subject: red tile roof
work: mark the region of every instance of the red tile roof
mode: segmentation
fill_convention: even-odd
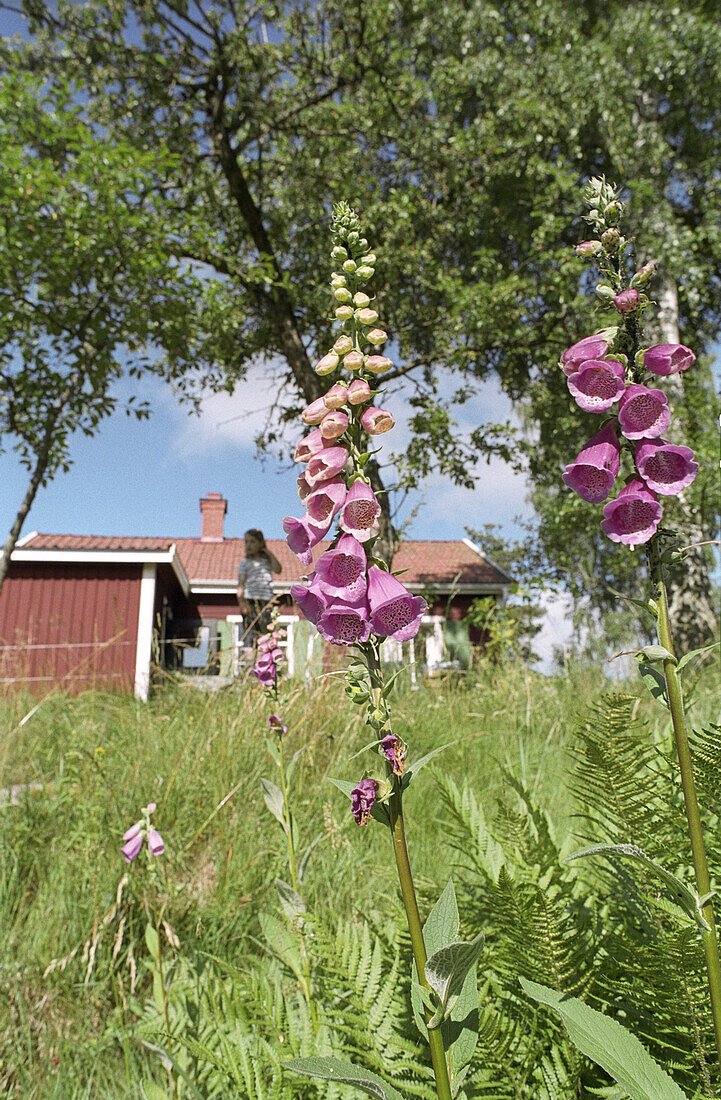
[[[21,549],[26,550],[143,551],[164,550],[175,544],[184,569],[192,585],[204,581],[228,583],[236,580],[239,561],[244,557],[244,539],[228,537],[220,542],[205,542],[198,538],[161,539],[148,537],[55,535],[42,533],[24,541]],[[510,578],[490,562],[467,541],[433,540],[408,540],[401,543],[393,561],[393,572],[404,570],[403,581],[407,584],[425,585],[431,588],[440,585],[470,585],[483,587],[508,584]],[[308,571],[291,552],[284,540],[268,539],[268,545],[283,567],[279,580],[288,584],[297,580]],[[314,552],[315,559],[328,546],[321,542]]]

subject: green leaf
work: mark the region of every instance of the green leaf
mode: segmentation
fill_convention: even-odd
[[[425,969],[426,978],[430,986],[439,997],[440,1005],[433,1019],[428,1022],[428,1028],[437,1027],[454,1006],[460,994],[470,970],[475,973],[475,965],[483,950],[486,941],[482,932],[471,941],[457,941],[439,949],[428,958]]]
[[[159,938],[156,930],[152,924],[148,923],[145,928],[145,940],[147,948],[153,960],[157,963],[160,951]]]
[[[606,585],[606,590],[616,597],[630,603],[644,611],[651,614],[656,620],[658,616],[658,612],[657,605],[654,600],[644,601],[629,597],[610,586]]]
[[[281,825],[284,831],[288,833],[289,827],[285,817],[285,809],[283,795],[280,789],[274,784],[267,779],[261,778],[261,786],[263,797],[267,807],[272,814]]]
[[[653,698],[669,710],[669,705],[665,678],[662,673],[649,664],[639,658],[638,665],[640,674],[645,684]]]
[[[430,912],[423,928],[423,934],[426,952],[430,956],[444,946],[455,941],[458,935],[460,920],[452,878],[448,883]],[[415,1023],[424,1039],[428,1038],[422,998],[419,992],[420,986],[415,960],[412,965],[411,992],[411,1000]]]
[[[290,919],[293,920],[305,913],[306,909],[305,903],[299,893],[289,884],[276,877],[275,884],[283,910]]]
[[[405,771],[401,779],[401,789],[404,790],[408,787],[411,781],[418,772],[438,754],[446,748],[456,743],[450,742],[436,748],[408,766]]]
[[[581,1052],[601,1066],[615,1081],[625,1089],[633,1100],[688,1100],[680,1088],[659,1064],[653,1059],[635,1036],[615,1020],[593,1009],[576,998],[570,997],[542,985],[521,978],[520,982],[525,992],[535,1000],[550,1007],[560,1015],[571,1040]]]
[[[367,1070],[336,1058],[324,1058],[316,1057],[290,1060],[282,1063],[285,1068],[302,1075],[319,1078],[353,1086],[378,1100],[404,1100],[401,1094],[377,1075]]]
[[[150,1079],[145,1079],[141,1084],[141,1092],[142,1100],[170,1100],[169,1093]]]
[[[306,980],[302,962],[301,942],[297,934],[290,929],[286,924],[271,914],[267,913],[259,913],[259,922],[264,935],[269,946],[274,953],[294,974],[303,987]]]
[[[616,855],[635,860],[646,866],[656,877],[662,881],[675,903],[704,931],[711,930],[701,910],[702,906],[696,892],[675,875],[653,860],[637,846],[628,844],[620,845],[598,845],[577,852],[567,858],[566,862],[592,855]]]
[[[719,647],[720,642],[716,642],[691,651],[683,655],[679,661],[677,667],[677,671],[681,671],[692,658],[712,650]]]
[[[652,662],[670,660],[675,664],[677,663],[675,656],[666,648],[658,644],[652,644],[644,647],[638,651],[640,655],[643,655],[647,660]]]

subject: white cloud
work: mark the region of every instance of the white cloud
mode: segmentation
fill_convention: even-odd
[[[170,396],[167,401],[167,407],[177,428],[177,434],[169,443],[178,456],[205,455],[220,448],[234,447],[245,450],[254,449],[256,439],[265,427],[278,393],[278,383],[271,366],[256,369],[249,377],[239,383],[233,393],[210,393],[201,400],[200,411],[196,414]]]

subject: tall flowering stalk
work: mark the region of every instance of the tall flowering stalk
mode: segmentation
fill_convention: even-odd
[[[375,438],[394,427],[393,413],[379,404],[378,379],[394,365],[381,351],[387,339],[368,290],[377,263],[353,211],[343,202],[334,209],[332,258],[337,267],[330,280],[340,335],[317,363],[316,372],[328,382],[327,392],[304,409],[302,419],[310,430],[296,447],[295,459],[305,467],[297,482],[306,513],[283,520],[288,544],[306,567],[313,565],[313,549],[327,536],[331,541],[303,582],[290,588],[295,603],[329,643],[350,648],[355,658],[347,675],[347,695],[366,710],[375,761],[356,782],[333,781],[350,798],[352,815],[359,826],[367,826],[372,819],[389,826],[415,964],[416,1013],[427,1034],[439,1100],[450,1100],[460,1081],[458,1068],[448,1054],[448,1028],[443,1028],[459,995],[448,974],[445,986],[437,974],[446,964],[429,959],[410,866],[403,819],[403,791],[426,758],[406,764],[407,747],[394,732],[381,657],[382,642],[388,637],[401,641],[414,639],[427,606],[422,597],[412,594],[375,553],[381,508],[365,471]],[[460,966],[455,967],[453,981],[469,979],[476,1008],[475,963],[483,942],[480,936],[471,944],[450,943],[446,949],[455,960],[454,949],[467,949]],[[334,1069],[333,1079],[358,1082],[358,1068]],[[323,1067],[309,1061],[292,1065],[298,1071],[324,1077]],[[374,1089],[387,1087],[377,1080]]]
[[[692,350],[680,344],[643,345],[643,316],[651,303],[644,290],[653,277],[655,264],[649,262],[633,273],[629,265],[630,246],[619,230],[624,207],[612,185],[596,178],[589,183],[585,196],[589,211],[587,218],[597,236],[576,246],[578,254],[596,262],[603,278],[596,288],[598,299],[618,312],[619,324],[584,338],[565,351],[560,361],[570,392],[582,411],[603,415],[604,423],[562,475],[565,483],[586,501],[604,505],[600,527],[609,539],[633,548],[644,544],[655,598],[646,605],[656,619],[659,645],[645,648],[640,655],[647,671],[654,661],[662,664],[666,700],[671,716],[682,784],[696,884],[697,919],[703,940],[716,1044],[721,1063],[721,969],[710,881],[685,719],[680,670],[691,654],[680,661],[674,653],[664,569],[670,553],[663,543],[662,498],[676,496],[692,483],[699,468],[690,449],[663,438],[673,418],[666,395],[655,382],[691,368],[696,359]],[[620,475],[624,482],[614,498],[608,499]]]

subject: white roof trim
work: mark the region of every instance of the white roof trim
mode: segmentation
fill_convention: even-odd
[[[464,537],[461,541],[507,579],[508,584],[504,584],[503,587],[507,587],[513,582],[513,578],[473,542],[470,538]]]
[[[189,594],[190,588],[188,579],[177,552],[176,546],[173,542],[167,550],[96,550],[25,548],[13,551],[10,561],[19,562],[36,562],[82,564],[143,564],[150,563],[171,565],[185,596]]]
[[[38,531],[33,531],[19,538],[15,545],[16,548],[20,548],[33,539],[38,535]]]

